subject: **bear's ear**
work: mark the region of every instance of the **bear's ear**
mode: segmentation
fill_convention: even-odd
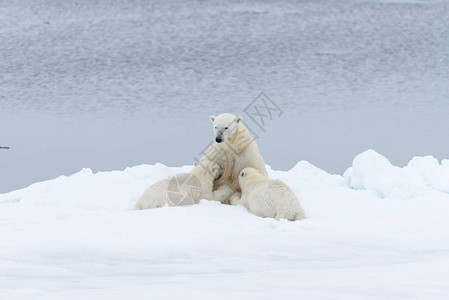
[[[242,117],[241,116],[237,117],[236,122],[236,123],[240,123],[242,121]]]
[[[194,162],[194,167],[198,166],[199,164],[199,162],[197,161]]]
[[[215,116],[211,115],[210,114],[210,118],[211,122],[214,122],[215,118]]]

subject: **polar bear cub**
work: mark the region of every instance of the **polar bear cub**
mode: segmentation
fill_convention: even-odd
[[[213,192],[213,182],[221,177],[223,172],[221,168],[217,163],[210,161],[202,161],[195,164],[192,170],[188,173],[164,179],[150,186],[136,203],[135,209],[145,209],[162,207],[167,204],[170,206],[187,205],[198,204],[201,199],[222,201],[230,195],[233,191],[227,186],[223,186]]]
[[[244,205],[251,213],[261,217],[269,217],[277,219],[284,218],[292,221],[304,219],[305,215],[304,211],[300,204],[298,199],[291,189],[286,184],[279,180],[273,180],[263,175],[260,171],[253,168],[244,168],[239,175],[239,182],[242,192],[241,199],[233,198],[232,201],[232,205],[240,204]]]

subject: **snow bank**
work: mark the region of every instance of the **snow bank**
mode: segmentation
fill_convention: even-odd
[[[131,208],[130,203],[137,200],[141,195],[146,187],[159,180],[166,177],[189,171],[192,166],[186,166],[178,168],[170,168],[160,164],[154,165],[145,165],[128,168],[123,171],[101,172],[94,174],[91,169],[85,168],[78,172],[70,176],[61,176],[55,179],[33,184],[27,188],[11,192],[0,197],[0,203],[5,202],[20,202],[24,205],[49,205],[60,208],[69,208],[74,207],[84,210],[102,210],[123,211]]]
[[[443,160],[442,164],[439,164],[438,160],[431,156],[413,158],[406,167],[402,168],[394,166],[384,157],[373,150],[369,150],[362,153],[355,158],[353,162],[353,166],[344,173],[345,182],[347,186],[356,189],[362,189],[371,191],[380,197],[385,197],[389,196],[403,198],[426,194],[432,190],[437,190],[442,192],[449,193],[449,165],[447,160]]]
[[[441,163],[431,157],[415,158],[404,168],[392,166],[386,158],[371,150],[358,155],[343,176],[329,174],[302,160],[289,171],[275,171],[268,167],[270,177],[284,180],[298,196],[307,214],[307,220],[294,222],[258,218],[248,213],[246,209],[203,200],[199,205],[134,211],[130,208],[148,185],[168,176],[188,171],[192,166],[173,168],[159,164],[137,166],[121,171],[92,173],[89,168],[72,175],[34,184],[27,188],[0,195],[0,293],[4,299],[136,299],[230,299],[271,299],[275,298],[336,299],[446,299],[449,294],[449,217],[448,160]]]

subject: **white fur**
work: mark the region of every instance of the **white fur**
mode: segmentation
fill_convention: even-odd
[[[241,170],[247,167],[252,167],[261,170],[266,177],[267,175],[265,163],[259,151],[257,143],[251,135],[246,127],[243,123],[242,118],[229,113],[225,113],[217,116],[210,116],[213,126],[215,137],[213,138],[222,137],[222,143],[215,142],[207,151],[202,160],[211,160],[216,162],[223,168],[223,176],[214,182],[214,191],[223,185],[231,187],[233,194],[222,202],[230,204],[230,198],[239,197],[240,187],[238,181],[238,176]]]
[[[261,217],[268,217],[276,219],[284,218],[292,221],[304,219],[305,215],[304,211],[300,204],[298,199],[291,189],[286,184],[279,180],[273,180],[261,174],[260,171],[252,168],[244,168],[239,175],[239,181],[242,191],[242,195],[240,199],[233,197],[231,204],[235,205],[240,204],[244,205],[251,213]]]
[[[200,198],[194,197],[190,197],[182,203],[170,203],[168,196],[168,186],[173,177],[159,181],[149,187],[144,193],[135,205],[135,209],[145,209],[162,207],[167,204],[171,206],[176,205],[180,205],[197,204],[200,199],[215,200],[222,202],[226,198],[233,192],[228,186],[223,186],[219,189],[213,192],[213,182],[219,175],[222,171],[220,167],[217,163],[209,161],[202,161],[194,166],[190,173],[185,174],[175,177],[179,180],[187,180],[193,175],[201,183],[201,193]],[[191,191],[184,184],[180,188],[190,196]]]

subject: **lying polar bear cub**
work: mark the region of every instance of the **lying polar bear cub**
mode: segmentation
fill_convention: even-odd
[[[156,208],[161,207],[167,204],[172,206],[198,204],[200,199],[216,200],[221,202],[231,194],[232,190],[227,186],[223,186],[213,192],[213,181],[221,177],[223,171],[217,163],[210,161],[202,161],[195,164],[193,169],[188,173],[178,176],[167,178],[155,183],[148,188],[137,202],[135,206],[136,210],[143,209]]]
[[[232,197],[231,202],[232,205],[242,204],[244,206],[252,213],[261,217],[269,217],[277,219],[284,218],[292,221],[304,219],[305,215],[304,211],[299,202],[296,196],[290,188],[286,184],[279,180],[273,180],[263,175],[260,171],[253,168],[244,168],[239,175],[239,182],[242,193],[240,200],[238,197]]]

